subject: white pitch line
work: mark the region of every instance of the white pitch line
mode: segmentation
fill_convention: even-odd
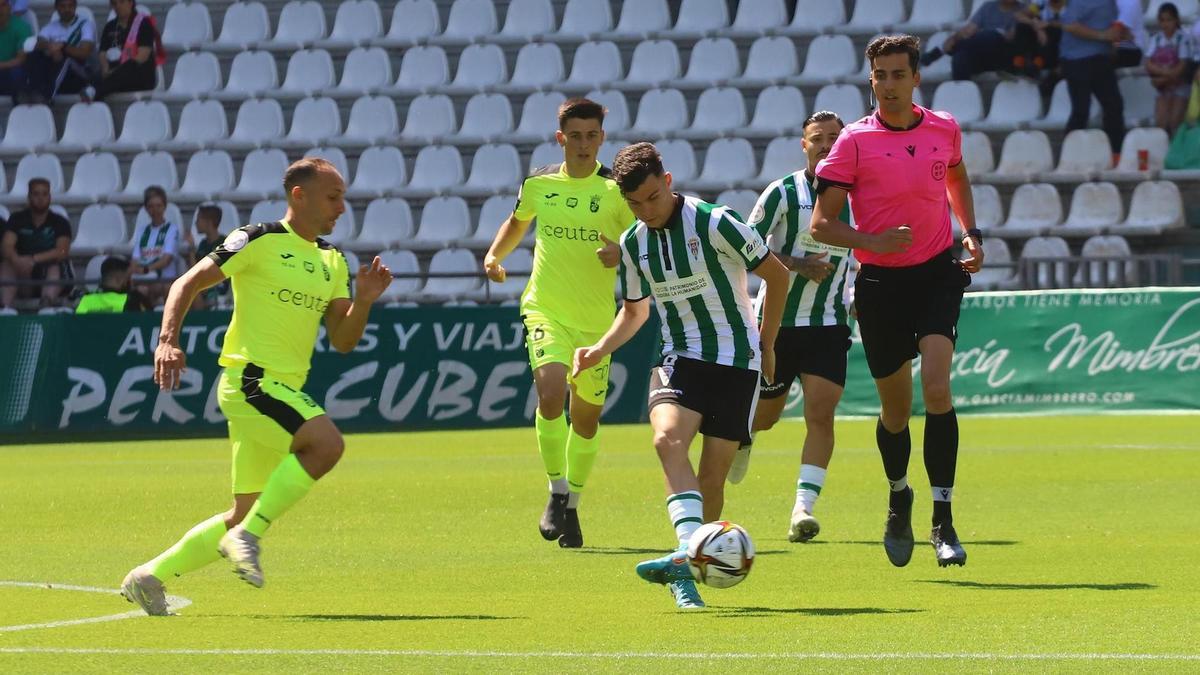
[[[746,660],[775,659],[820,659],[840,661],[917,660],[954,659],[982,661],[1200,661],[1200,654],[1053,653],[1013,654],[991,653],[897,653],[851,654],[826,652],[804,653],[688,653],[666,652],[560,652],[551,651],[533,652],[423,650],[286,649],[188,649],[106,648],[0,647],[0,654],[153,655],[276,656],[370,656],[472,658],[570,658],[597,659],[703,659]]]
[[[121,613],[94,617],[18,625],[0,626],[0,633],[69,626],[74,625],[108,622],[147,616],[141,609]],[[0,581],[0,587],[10,587],[95,593],[110,595],[119,595],[120,591],[115,589],[44,582]],[[167,595],[168,606],[174,611],[191,605],[190,600],[181,596]]]

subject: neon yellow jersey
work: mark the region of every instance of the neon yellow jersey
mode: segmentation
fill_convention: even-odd
[[[568,177],[564,163],[550,165],[535,171],[523,182],[514,213],[519,220],[537,219],[535,251],[532,274],[521,299],[522,314],[541,314],[563,325],[583,331],[600,332],[607,330],[615,313],[614,289],[617,269],[604,267],[594,252],[604,245],[600,234],[615,242],[635,220],[608,169],[597,162],[595,170],[589,177],[580,179]]]
[[[308,371],[320,324],[331,300],[350,297],[349,274],[345,259],[337,248],[321,239],[311,242],[296,234],[286,221],[244,226],[231,232],[209,256],[232,281],[234,300],[233,317],[225,337],[219,363],[226,367],[243,367],[252,362],[273,374],[303,383]]]

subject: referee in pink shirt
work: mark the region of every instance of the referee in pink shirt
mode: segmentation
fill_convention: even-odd
[[[818,195],[810,229],[815,240],[852,249],[862,266],[855,282],[855,307],[868,364],[878,390],[882,410],[875,434],[891,489],[883,543],[891,564],[902,567],[910,561],[914,544],[911,522],[913,494],[906,478],[911,449],[909,430],[913,393],[911,360],[920,354],[922,391],[925,405],[924,459],[934,498],[931,539],[939,566],[964,565],[967,558],[953,527],[951,505],[958,448],[958,426],[950,390],[950,371],[963,290],[983,264],[982,236],[976,227],[970,184],[961,154],[961,130],[951,115],[913,105],[913,89],[920,84],[918,38],[906,35],[876,37],[865,50],[871,65],[871,86],[879,103],[877,112],[847,126],[817,170]],[[960,236],[968,256],[961,261],[952,254],[954,238],[948,205],[965,229]],[[857,229],[837,219],[848,198]]]

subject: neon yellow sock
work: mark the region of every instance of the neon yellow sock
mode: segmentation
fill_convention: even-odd
[[[199,569],[219,559],[218,545],[221,538],[227,530],[224,520],[224,514],[217,514],[193,527],[175,544],[145,565],[150,573],[161,581],[165,581]]]
[[[566,469],[567,461],[566,451],[567,443],[568,427],[565,414],[561,414],[555,418],[550,420],[544,419],[539,409],[535,414],[535,427],[539,451],[549,480],[563,480]]]
[[[316,482],[305,470],[295,454],[289,454],[274,470],[261,494],[243,521],[245,530],[256,536],[261,537],[273,522],[283,515],[287,510],[302,499]]]
[[[595,462],[599,446],[599,433],[589,439],[581,436],[571,429],[567,444],[567,478],[571,495],[569,506],[573,508],[578,499],[578,493],[582,491],[591,472]]]

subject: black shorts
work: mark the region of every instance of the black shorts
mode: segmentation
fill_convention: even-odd
[[[760,399],[773,399],[786,395],[795,379],[802,374],[817,375],[844,388],[847,374],[847,354],[851,344],[849,327],[845,325],[827,326],[787,327],[780,329],[775,346],[775,381],[769,385],[762,383]]]
[[[759,371],[667,355],[651,370],[648,410],[662,403],[672,403],[701,414],[703,419],[699,430],[702,435],[749,443],[752,423],[758,398]]]
[[[918,356],[918,340],[928,335],[944,335],[953,342],[957,337],[957,324],[964,289],[971,284],[970,274],[964,270],[948,248],[924,263],[908,267],[885,267],[863,263],[855,282],[855,304],[860,333],[869,368],[873,377],[879,379],[893,374],[906,362]]]
[[[35,263],[31,271],[31,279],[40,281],[47,280],[48,270],[52,268],[58,268],[60,279],[72,279],[73,277],[69,263],[66,261],[51,261],[53,262]]]

